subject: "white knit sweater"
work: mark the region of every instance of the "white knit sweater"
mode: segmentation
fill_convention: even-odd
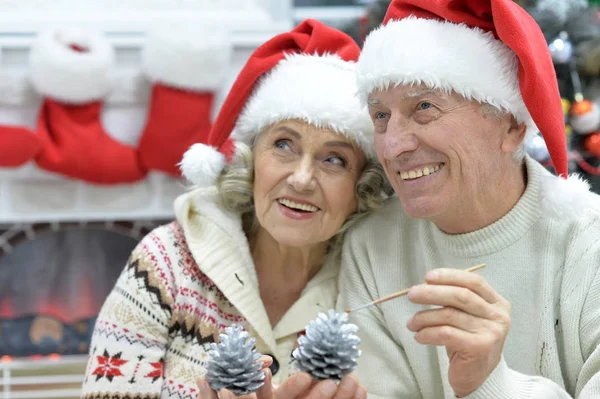
[[[427,270],[443,267],[465,268],[486,262],[487,267],[479,272],[512,306],[512,326],[504,346],[503,359],[482,386],[467,397],[471,399],[505,399],[600,398],[600,197],[588,192],[586,185],[573,178],[562,180],[551,175],[536,162],[526,158],[528,181],[524,195],[510,212],[492,225],[468,234],[450,235],[443,233],[431,222],[411,219],[404,214],[398,199],[394,197],[378,212],[369,217],[348,233],[343,254],[339,308],[353,307],[422,282]],[[352,313],[351,320],[358,325],[362,352],[357,373],[372,398],[402,399],[407,398],[455,398],[447,377],[448,359],[445,348],[418,344],[406,326],[407,320],[424,307],[410,303],[406,298],[398,298],[374,307]]]
[[[132,254],[123,272],[100,312],[92,340],[89,360],[82,395],[83,399],[159,399],[198,399],[196,379],[205,374],[210,345],[229,324],[242,324],[256,339],[256,348],[260,353],[273,355],[280,366],[274,377],[274,383],[281,383],[290,373],[291,352],[297,344],[297,337],[318,313],[333,308],[337,293],[338,264],[331,258],[309,282],[298,299],[276,325],[272,327],[259,293],[256,273],[239,215],[225,211],[218,206],[214,189],[204,189],[185,194],[177,200],[175,206],[177,221],[155,229],[142,240]]]

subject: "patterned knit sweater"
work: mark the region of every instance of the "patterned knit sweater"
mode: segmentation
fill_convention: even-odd
[[[99,315],[90,347],[90,356],[83,387],[82,398],[141,399],[172,398],[197,399],[196,379],[205,374],[210,345],[226,327],[232,324],[242,324],[257,341],[258,352],[274,356],[280,368],[274,375],[274,383],[280,383],[291,373],[290,360],[298,336],[317,314],[333,307],[337,293],[338,263],[330,259],[308,284],[300,297],[273,329],[259,294],[256,274],[245,235],[242,230],[240,217],[222,209],[216,204],[216,191],[203,189],[188,193],[175,200],[176,221],[156,229],[144,238],[133,252],[114,288],[108,297]]]

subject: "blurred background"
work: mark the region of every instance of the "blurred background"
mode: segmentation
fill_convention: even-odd
[[[201,140],[237,74],[252,51],[275,34],[288,30],[305,18],[315,18],[349,33],[361,46],[367,34],[381,23],[389,1],[369,0],[71,0],[0,0],[0,399],[78,398],[96,315],[138,241],[154,227],[172,219],[172,202],[185,188],[176,166],[161,161],[182,158],[184,139]],[[594,0],[528,0],[518,2],[540,23],[554,61],[563,103],[571,173],[579,173],[589,180],[593,190],[600,193],[600,10]],[[163,33],[163,63],[171,73],[195,51],[197,42],[214,42],[213,53],[203,62],[224,62],[222,82],[209,89],[188,88],[157,80],[145,67],[148,38],[159,32]],[[216,38],[193,36],[197,27],[214,27],[214,32],[227,31],[233,53],[220,53]],[[528,153],[553,172],[543,138],[539,135],[527,143]],[[78,54],[97,55],[97,65],[79,62]]]

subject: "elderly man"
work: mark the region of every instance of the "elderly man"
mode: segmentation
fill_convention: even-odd
[[[392,0],[383,25],[368,36],[358,63],[358,81],[375,126],[374,143],[379,158],[396,193],[380,212],[368,217],[348,233],[343,254],[339,308],[353,308],[411,286],[408,296],[351,312],[351,320],[360,327],[362,353],[357,374],[372,398],[541,398],[600,398],[600,200],[576,177],[567,178],[567,160],[560,98],[550,56],[542,33],[529,15],[511,0]],[[558,176],[554,176],[524,153],[524,138],[538,129],[544,135]],[[485,263],[485,269],[470,273],[463,269]]]

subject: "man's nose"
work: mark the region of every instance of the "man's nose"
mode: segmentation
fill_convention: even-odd
[[[416,135],[411,130],[410,121],[402,117],[392,117],[389,122],[387,129],[383,138],[383,143],[384,147],[383,154],[385,159],[392,160],[397,158],[406,152],[415,151],[418,147],[418,140]]]

